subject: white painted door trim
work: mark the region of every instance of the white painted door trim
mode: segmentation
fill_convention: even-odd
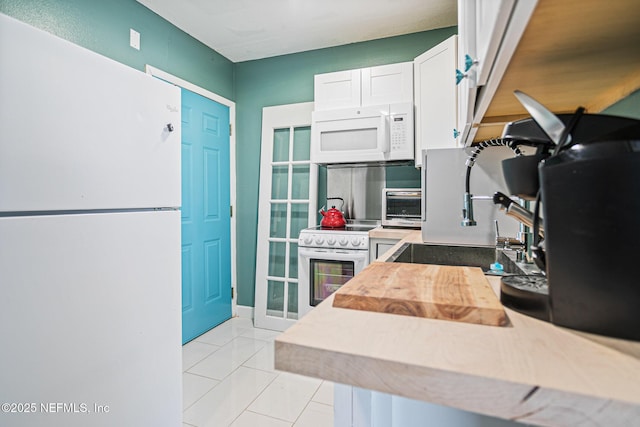
[[[228,107],[229,107],[231,131],[230,136],[230,203],[232,207],[236,207],[236,131],[235,133],[236,103],[228,99],[166,72],[147,64],[144,71],[148,74],[205,97]],[[237,293],[236,244],[236,215],[231,215],[231,221],[230,225],[231,229],[231,278],[233,291],[232,302],[232,316],[238,316],[237,299]]]

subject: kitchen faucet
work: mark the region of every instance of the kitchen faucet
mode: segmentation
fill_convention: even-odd
[[[496,139],[487,140],[478,144],[465,163],[466,167],[465,190],[463,201],[463,215],[462,226],[473,226],[477,225],[473,215],[473,199],[484,200],[492,200],[492,198],[488,196],[473,196],[470,192],[470,179],[471,169],[475,163],[475,161],[478,156],[485,148],[493,146],[505,146],[512,149],[517,156],[521,156],[522,154],[521,150],[510,140],[499,138],[494,138]]]
[[[518,260],[523,260],[525,251],[531,257],[530,246],[534,239],[530,230],[534,227],[534,214],[524,207],[501,192],[497,192],[492,196],[473,196],[470,191],[470,173],[476,159],[481,151],[490,146],[505,146],[513,150],[516,156],[521,156],[522,152],[512,140],[498,138],[481,142],[471,154],[465,163],[466,167],[465,191],[463,197],[463,206],[462,213],[463,217],[461,225],[465,227],[478,225],[474,218],[473,207],[473,200],[490,200],[509,216],[514,218],[520,222],[520,229],[516,238],[512,237],[499,236],[498,223],[496,219],[495,223],[496,237],[495,244],[497,250],[512,249],[516,250]],[[544,229],[540,219],[539,221],[538,234],[544,239]]]

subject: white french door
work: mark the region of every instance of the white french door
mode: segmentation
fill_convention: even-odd
[[[313,109],[313,102],[263,108],[260,189],[255,296],[255,326],[268,329],[284,330],[298,319],[298,237],[300,230],[315,225],[317,204],[317,166],[310,162],[311,113]]]

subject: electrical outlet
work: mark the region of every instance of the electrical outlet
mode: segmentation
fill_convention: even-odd
[[[130,29],[130,46],[135,49],[140,50],[140,33],[134,30],[135,29]]]

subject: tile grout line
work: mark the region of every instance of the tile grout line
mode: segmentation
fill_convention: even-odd
[[[209,389],[204,393],[197,399],[191,404],[185,408],[183,407],[183,415],[184,417],[184,413],[198,402],[212,390],[217,386],[219,385],[221,381],[217,381],[219,382]],[[208,379],[210,378],[206,377],[204,377]],[[183,391],[183,396],[184,394],[184,389]]]
[[[328,407],[333,409],[333,405],[315,401],[313,399],[321,388],[324,382],[320,382],[306,402],[302,410],[293,422],[269,415],[249,410],[249,407],[280,377],[283,372],[274,369],[270,370],[261,369],[257,367],[246,366],[245,363],[262,351],[274,340],[269,338],[260,337],[256,338],[253,332],[255,330],[263,330],[254,326],[251,328],[240,328],[235,331],[228,331],[233,335],[230,340],[221,345],[198,340],[199,336],[192,341],[212,347],[216,347],[216,349],[203,357],[183,371],[183,374],[187,373],[207,380],[216,381],[216,384],[210,388],[191,404],[187,407],[183,409],[183,419],[184,413],[205,397],[209,393],[217,387],[224,381],[232,375],[237,372],[240,367],[250,370],[274,375],[272,379],[266,383],[264,387],[242,410],[231,422],[232,423],[236,421],[246,412],[265,417],[293,425],[298,422],[303,413],[308,409],[311,402]],[[240,337],[257,342],[263,342],[265,345],[248,356],[234,369],[221,379],[214,378],[188,371],[235,340]],[[192,427],[196,426],[183,421],[184,425]],[[214,328],[204,334],[216,329]]]
[[[255,368],[244,366],[244,363],[255,355],[265,347],[262,348],[253,353],[239,365],[227,375],[221,379],[217,379],[194,373],[187,371],[183,371],[183,374],[186,373],[215,381],[217,381],[217,383],[203,394],[190,405],[182,410],[183,414],[190,408],[203,398],[207,394],[235,372],[241,367],[267,373],[271,373],[270,372],[262,370]],[[265,389],[277,378],[279,374],[277,372],[275,376],[265,387]],[[226,344],[229,344],[238,337],[236,336]],[[252,400],[243,411],[247,409],[253,402]],[[205,359],[216,352],[214,352],[202,359],[201,361]],[[259,396],[265,390],[263,390],[257,395]],[[239,416],[243,413],[241,412],[238,416]],[[247,339],[253,339],[252,337]],[[190,369],[196,365],[193,365]],[[259,341],[265,341],[261,340],[256,340]],[[184,396],[184,389],[183,394]],[[246,338],[248,337],[243,337]]]
[[[218,351],[218,350],[223,347],[217,347],[219,348],[210,353],[205,356],[197,361],[186,369],[183,369],[183,373],[185,373],[190,369],[201,362],[205,359]]]
[[[295,425],[298,421],[304,412],[308,407],[310,403],[311,403],[313,398],[320,388],[322,386],[323,382],[320,382],[320,383],[309,399],[306,404],[302,410],[298,415],[295,420],[292,424],[292,426],[296,426]]]
[[[275,420],[280,421],[291,424],[293,426],[294,423],[288,420],[287,420],[269,415],[249,410],[248,408],[247,410],[243,411],[243,413],[246,412],[250,412],[250,413],[265,417]]]
[[[322,385],[322,382],[317,386],[315,390],[311,395],[311,397],[307,401],[301,412],[297,415],[296,419],[292,422],[291,421],[279,418],[269,415],[261,413],[248,410],[248,409],[254,401],[260,397],[268,387],[272,383],[278,378],[283,371],[275,371],[277,374],[275,378],[265,388],[247,407],[243,412],[247,411],[255,413],[264,416],[274,419],[280,420],[284,422],[291,423],[292,427],[297,422],[302,414],[313,400],[312,400],[315,395],[318,391]],[[334,406],[328,405],[324,405],[327,406],[332,407]],[[314,402],[320,404],[320,402]]]
[[[215,351],[209,354],[190,367],[187,370],[183,370],[183,373],[188,373],[201,376],[207,378],[221,382],[234,372],[238,367],[243,366],[245,362],[253,357],[265,347],[262,347],[253,353],[246,359],[235,369],[221,379],[214,378],[203,375],[198,374],[188,371],[209,357],[216,353],[225,346],[231,343],[237,338],[241,336],[236,336],[230,341],[226,344]],[[245,337],[241,337],[243,338],[250,339],[256,341],[260,341],[268,345],[268,341]]]
[[[248,404],[238,416],[236,419],[240,416],[241,416],[243,412],[248,411],[248,408],[253,404],[255,400],[259,398],[272,383],[278,378],[280,374],[276,372],[276,374],[272,380],[268,382],[261,392],[257,394],[255,398],[250,402]],[[268,372],[266,371],[262,371],[258,369],[255,369],[261,372]],[[254,368],[245,367],[248,369],[254,369]],[[261,414],[257,413],[257,414],[266,416],[265,414]],[[250,411],[248,412],[252,412],[256,413],[254,411]],[[270,417],[273,418],[275,417]],[[285,421],[287,420],[282,420]]]

